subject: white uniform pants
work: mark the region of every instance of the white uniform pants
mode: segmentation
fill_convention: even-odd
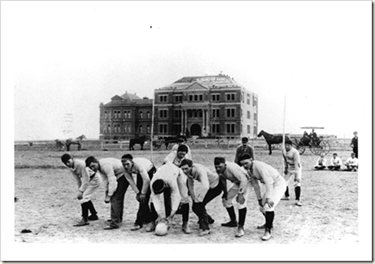
[[[89,184],[85,191],[84,190],[82,197],[84,197],[80,200],[78,200],[80,204],[86,203],[87,202],[91,200],[91,198],[95,192],[100,186],[102,182],[102,178],[98,174],[94,174],[96,175],[89,181]]]
[[[286,176],[286,180],[288,184],[291,179],[291,177],[293,177],[294,185],[294,187],[301,186],[302,174],[302,170],[300,167],[299,169],[289,170],[287,175]]]
[[[286,182],[283,177],[280,176],[277,181],[274,182],[272,187],[273,189],[270,199],[274,202],[273,208],[272,206],[271,209],[267,203],[264,207],[260,207],[260,211],[263,213],[266,212],[270,212],[274,211],[274,209],[280,201],[284,194],[286,190]],[[263,183],[262,186],[262,198],[264,203],[266,197],[264,196],[265,192],[265,187]]]
[[[233,206],[233,200],[237,197],[239,190],[240,186],[237,184],[232,184],[228,190],[227,199],[223,199],[223,205],[225,208],[229,208]],[[248,181],[244,194],[245,202],[242,204],[238,204],[238,208],[241,209],[246,208],[246,205],[249,198],[249,196],[251,189],[251,185]]]

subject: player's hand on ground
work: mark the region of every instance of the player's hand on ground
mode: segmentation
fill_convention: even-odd
[[[83,192],[82,191],[78,191],[77,195],[77,199],[80,200],[83,198]]]
[[[236,199],[238,203],[242,205],[243,203],[244,205],[245,199],[243,194],[242,194],[238,194]]]

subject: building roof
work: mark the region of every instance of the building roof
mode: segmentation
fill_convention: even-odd
[[[126,93],[120,96],[118,95],[116,95],[112,97],[110,102],[106,104],[102,105],[104,106],[123,105],[152,105],[152,99],[146,98],[148,97],[141,98],[135,94],[133,94],[126,92]]]
[[[197,83],[207,88],[219,88],[238,87],[238,88],[242,87],[241,85],[237,83],[234,79],[227,75],[221,74],[216,75],[196,76],[194,76],[184,77],[180,79],[169,85],[167,85],[159,89],[168,89],[166,90],[173,89],[184,89],[190,86],[194,83]]]

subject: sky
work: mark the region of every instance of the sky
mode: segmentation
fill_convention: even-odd
[[[302,1],[267,1],[149,2],[100,2],[63,2],[3,2],[1,12],[1,28],[2,94],[10,108],[6,108],[7,117],[11,112],[15,118],[5,118],[6,127],[14,127],[14,140],[38,140],[63,139],[84,134],[90,139],[97,139],[99,135],[99,104],[110,102],[111,97],[127,92],[153,98],[153,90],[170,84],[184,76],[197,76],[227,74],[259,97],[258,129],[273,133],[303,133],[302,126],[314,126],[325,127],[317,134],[330,134],[351,139],[355,130],[361,135],[364,120],[371,122],[372,92],[372,68],[371,1]],[[68,115],[72,116],[71,133],[63,132],[67,124],[63,118]]]

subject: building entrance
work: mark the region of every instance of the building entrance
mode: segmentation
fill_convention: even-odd
[[[201,136],[201,132],[202,132],[201,126],[197,124],[193,124],[190,129],[192,137],[193,136]]]

